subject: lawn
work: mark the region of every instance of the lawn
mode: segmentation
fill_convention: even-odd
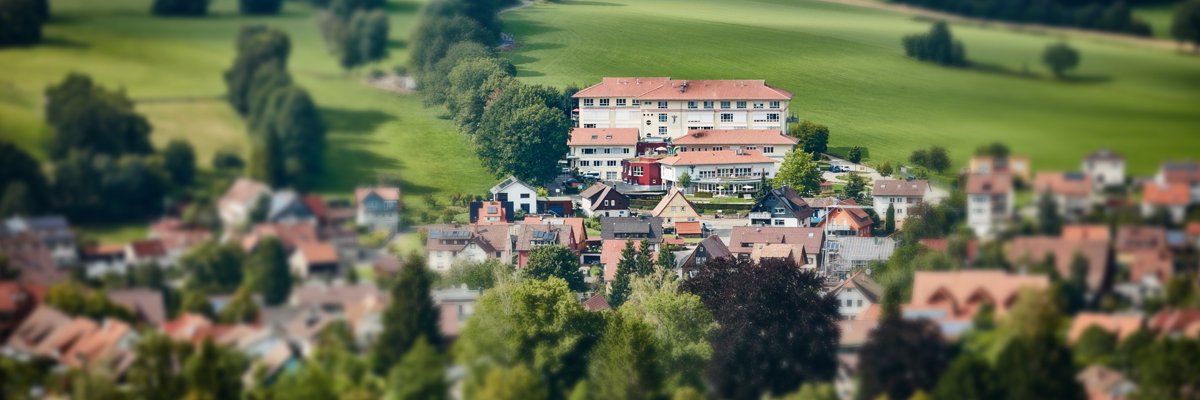
[[[1150,173],[1163,160],[1198,156],[1200,148],[1200,57],[1089,38],[1066,38],[1082,55],[1082,63],[1069,82],[1054,81],[1039,61],[1042,49],[1061,38],[976,26],[952,26],[953,33],[964,42],[969,59],[981,65],[971,69],[948,69],[905,58],[900,43],[903,35],[928,30],[929,23],[896,13],[810,0],[765,0],[734,2],[723,0],[602,0],[540,4],[503,15],[506,30],[524,45],[506,55],[517,65],[521,79],[533,83],[588,86],[604,76],[669,76],[688,79],[759,79],[795,93],[791,109],[797,116],[829,125],[832,131],[831,147],[867,146],[873,162],[904,160],[914,148],[945,145],[959,167],[976,146],[999,139],[1010,144],[1015,152],[1031,154],[1036,169],[1078,169],[1082,155],[1103,146],[1126,153],[1132,173]]]
[[[300,2],[288,2],[282,16],[246,17],[236,14],[237,0],[214,0],[209,16],[201,18],[160,18],[149,15],[149,0],[54,0],[52,21],[45,28],[46,43],[33,47],[0,50],[0,127],[0,139],[13,141],[41,156],[50,131],[42,121],[43,90],[72,70],[88,74],[105,86],[123,88],[137,103],[137,109],[152,121],[154,143],[162,144],[173,138],[188,138],[198,150],[200,166],[208,168],[212,153],[219,149],[247,150],[244,123],[222,98],[225,89],[222,74],[234,58],[234,40],[240,27],[250,24],[266,24],[288,31],[293,45],[288,66],[299,83],[311,91],[329,128],[326,172],[317,179],[317,191],[347,197],[355,185],[374,182],[379,172],[398,174],[404,181],[406,204],[421,206],[423,194],[432,193],[444,198],[455,192],[483,193],[495,180],[479,164],[465,137],[456,132],[452,123],[438,117],[442,111],[425,109],[417,95],[397,95],[360,85],[361,74],[344,73],[325,49],[311,9]],[[406,44],[420,0],[392,1],[387,8],[391,14],[391,57],[374,67],[387,70],[407,58]]]

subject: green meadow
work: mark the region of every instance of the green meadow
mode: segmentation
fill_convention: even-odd
[[[426,192],[447,196],[456,192],[483,193],[495,179],[481,167],[465,137],[456,132],[451,122],[439,118],[440,111],[423,108],[419,95],[399,95],[362,85],[363,70],[353,74],[343,71],[326,49],[310,7],[290,1],[281,16],[245,17],[236,13],[237,0],[214,0],[209,16],[201,18],[160,18],[149,15],[149,0],[53,0],[52,20],[45,26],[46,43],[33,47],[0,49],[0,138],[13,141],[41,156],[50,133],[43,121],[43,92],[47,85],[60,81],[69,71],[85,72],[105,86],[123,88],[137,103],[137,109],[148,117],[154,128],[153,141],[160,145],[173,138],[186,138],[197,148],[200,165],[207,169],[213,152],[225,148],[246,152],[245,124],[222,97],[225,91],[223,72],[233,62],[235,37],[241,26],[264,23],[288,31],[293,45],[288,67],[299,83],[311,91],[329,128],[326,172],[318,180],[318,191],[346,197],[355,185],[374,182],[379,172],[398,174],[404,180],[408,204],[420,204]],[[420,5],[415,1],[391,1],[391,57],[373,67],[387,71],[407,58],[406,43]]]
[[[798,116],[831,126],[831,147],[868,146],[873,162],[904,160],[913,149],[935,145],[946,146],[959,166],[979,144],[1000,140],[1009,143],[1015,152],[1031,154],[1036,169],[1078,169],[1081,156],[1100,147],[1112,147],[1127,155],[1133,173],[1149,173],[1164,159],[1200,156],[1200,57],[1088,37],[1056,37],[978,26],[951,25],[954,35],[965,43],[967,57],[978,65],[956,70],[906,59],[900,43],[904,35],[928,30],[929,22],[899,14],[814,0],[590,0],[538,5],[504,14],[505,29],[524,45],[507,56],[518,65],[519,76],[532,83],[588,86],[604,76],[669,76],[682,79],[761,79],[795,94],[790,110]],[[1083,61],[1068,81],[1054,81],[1039,59],[1045,46],[1064,39],[1081,52]]]

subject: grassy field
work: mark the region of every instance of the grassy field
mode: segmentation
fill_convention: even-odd
[[[1033,155],[1035,169],[1078,169],[1081,156],[1100,147],[1111,147],[1127,154],[1132,172],[1149,173],[1164,159],[1200,156],[1200,57],[1082,38],[1067,38],[1082,54],[1082,64],[1069,82],[1053,81],[1039,61],[1042,49],[1060,38],[986,28],[953,26],[953,33],[964,42],[969,59],[982,65],[969,69],[947,69],[906,59],[899,43],[903,35],[927,30],[930,23],[894,13],[811,0],[758,0],[735,2],[720,0],[582,0],[538,5],[504,14],[505,31],[513,34],[524,46],[506,55],[518,65],[519,76],[532,83],[591,85],[604,76],[668,76],[693,79],[758,78],[796,93],[790,109],[800,117],[828,124],[832,131],[831,147],[862,145],[870,148],[873,162],[902,160],[915,148],[937,144],[949,148],[958,166],[977,145],[997,140],[1008,142],[1016,152]]]
[[[1172,21],[1175,4],[1158,5],[1134,8],[1134,15],[1152,26],[1153,36],[1161,38],[1170,38],[1170,28]]]
[[[378,172],[398,173],[405,181],[406,203],[421,206],[424,193],[447,195],[456,192],[483,193],[495,180],[480,166],[465,137],[456,132],[451,122],[438,118],[437,112],[425,109],[416,95],[399,96],[360,85],[360,78],[343,72],[326,50],[309,7],[290,1],[281,16],[246,17],[236,14],[237,0],[215,0],[209,16],[202,18],[159,18],[149,15],[149,0],[54,0],[52,21],[45,28],[46,43],[31,48],[0,49],[0,139],[13,141],[41,156],[50,132],[42,121],[43,90],[72,70],[89,74],[103,85],[125,89],[154,126],[153,142],[160,144],[177,137],[187,138],[196,146],[202,167],[208,167],[213,151],[224,148],[246,151],[245,124],[222,98],[224,86],[222,75],[234,58],[234,39],[240,27],[250,24],[265,24],[287,30],[293,43],[289,66],[298,83],[310,90],[330,128],[326,173],[318,179],[317,191],[346,197],[356,184],[373,182]],[[381,70],[402,63],[407,56],[405,47],[420,0],[392,1],[388,9],[391,13],[391,59],[378,63]]]

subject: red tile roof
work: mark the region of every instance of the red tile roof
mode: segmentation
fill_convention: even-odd
[[[1129,267],[1130,277],[1130,282],[1138,283],[1148,276],[1154,276],[1157,281],[1164,284],[1170,279],[1173,274],[1173,263],[1174,259],[1172,255],[1169,251],[1161,250],[1141,250],[1133,253],[1133,258]]]
[[[676,234],[681,235],[698,235],[702,234],[702,227],[701,222],[697,221],[680,221],[675,223]]]
[[[1055,266],[1059,274],[1064,278],[1072,276],[1072,264],[1076,254],[1082,255],[1088,262],[1088,267],[1086,280],[1090,289],[1095,290],[1100,287],[1105,277],[1108,252],[1108,245],[1106,241],[1086,240],[1069,240],[1056,237],[1040,236],[1038,237],[1018,237],[1013,240],[1008,253],[1008,260],[1013,264],[1019,266],[1031,266],[1041,263],[1050,255],[1054,255]]]
[[[991,174],[970,174],[967,178],[966,192],[969,194],[1006,194],[1012,192],[1012,175],[1005,173],[993,173]]]
[[[598,145],[619,146],[637,146],[639,133],[638,128],[573,128],[570,133],[570,137],[568,143],[569,146],[594,146]]]
[[[611,310],[611,307],[602,294],[595,294],[590,298],[584,301],[583,305],[587,310],[592,311],[604,311]]]
[[[336,248],[333,244],[326,242],[312,242],[301,244],[297,250],[301,253],[308,264],[329,264],[338,262],[338,256]]]
[[[1172,335],[1178,335],[1191,338],[1196,338],[1200,337],[1200,309],[1165,309],[1154,315],[1148,322],[1149,328],[1161,335],[1165,336]]]
[[[1089,328],[1093,326],[1099,327],[1117,336],[1119,340],[1122,340],[1141,328],[1141,324],[1143,316],[1139,314],[1110,314],[1090,312],[1081,312],[1074,317],[1071,324],[1068,335],[1068,343],[1074,344],[1082,334]]]
[[[604,268],[604,281],[609,282],[614,280],[616,276],[618,264],[621,259],[621,254],[625,247],[627,242],[632,242],[635,249],[640,245],[638,241],[634,240],[614,239],[603,240],[601,248],[601,263]]]
[[[720,151],[688,152],[682,152],[670,157],[662,158],[659,163],[667,165],[713,165],[736,164],[775,163],[777,160],[764,156],[761,152],[753,151],[744,151],[740,154],[734,150],[722,150]]]
[[[620,97],[637,98],[647,100],[789,100],[793,96],[790,92],[769,86],[762,80],[675,80],[664,77],[633,77],[623,78],[605,77],[601,82],[579,91],[572,97],[577,98]]]
[[[163,257],[167,255],[167,251],[165,246],[161,240],[153,239],[130,242],[129,246],[135,257],[141,258],[146,257]]]
[[[1033,187],[1035,193],[1049,193],[1062,196],[1075,197],[1084,197],[1092,194],[1092,184],[1090,176],[1080,173],[1069,173],[1054,171],[1043,171],[1036,174]]]
[[[400,187],[360,187],[356,189],[355,194],[356,204],[362,204],[363,199],[368,195],[373,192],[380,196],[384,200],[399,200],[401,195]]]
[[[796,145],[799,140],[783,134],[777,130],[729,129],[714,129],[710,130],[689,130],[687,135],[672,140],[672,145],[678,146],[693,145]]]
[[[640,95],[653,89],[661,86],[671,79],[668,77],[604,77],[601,82],[576,92],[573,98],[594,97],[628,97],[635,98]]]
[[[1110,231],[1108,225],[1098,224],[1072,224],[1070,225],[1064,225],[1062,228],[1061,238],[1069,240],[1097,240],[1107,242],[1110,240]]]
[[[1188,184],[1182,183],[1175,183],[1164,185],[1160,185],[1154,182],[1146,182],[1143,187],[1142,198],[1144,203],[1152,205],[1169,206],[1187,206],[1190,201],[1190,193]]]
[[[970,319],[983,303],[992,303],[997,315],[1006,315],[1010,306],[1014,303],[1019,292],[1023,288],[1043,289],[1049,286],[1049,280],[1046,276],[1036,275],[1017,275],[997,270],[961,270],[952,272],[932,271],[919,271],[915,273],[912,294],[912,302],[906,307],[921,308],[941,308],[946,310],[949,319]]]

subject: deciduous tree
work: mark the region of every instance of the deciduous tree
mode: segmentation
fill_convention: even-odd
[[[813,195],[819,193],[821,181],[821,173],[811,154],[804,152],[794,151],[786,155],[773,181],[773,186],[777,187],[789,186],[802,194]]]
[[[551,277],[557,277],[567,282],[570,289],[575,292],[582,292],[586,290],[586,285],[580,270],[579,256],[566,246],[558,245],[544,245],[533,249],[530,253],[528,263],[522,272],[525,277],[536,279],[547,279]]]
[[[167,146],[163,151],[164,167],[169,174],[173,183],[180,186],[187,186],[194,182],[196,167],[195,151],[189,142],[179,139],[174,139],[169,142]]]
[[[38,43],[42,38],[42,27],[45,17],[39,10],[39,4],[45,4],[45,0],[0,0],[0,46],[27,45]]]
[[[1181,42],[1191,42],[1193,45],[1193,52],[1200,48],[1200,0],[1189,0],[1179,3],[1176,7],[1174,14],[1170,31],[1172,37]]]
[[[448,394],[448,387],[444,371],[446,363],[442,356],[428,342],[425,338],[421,337],[416,341],[408,352],[392,370],[389,374],[389,382],[390,390],[387,398],[394,400],[432,400],[445,399]]]
[[[1060,78],[1064,77],[1067,70],[1076,68],[1080,61],[1080,56],[1078,51],[1065,43],[1058,43],[1047,46],[1043,53],[1042,58],[1043,63],[1054,73],[1055,77]]]
[[[441,346],[442,340],[439,324],[439,311],[435,306],[431,296],[432,276],[425,264],[425,259],[417,254],[411,254],[400,271],[396,281],[390,291],[390,301],[382,316],[383,330],[370,354],[372,367],[377,375],[386,374],[409,351],[419,338],[423,337],[433,346]]]
[[[928,320],[908,320],[894,315],[884,319],[876,329],[871,332],[867,341],[859,353],[860,361],[858,399],[873,399],[879,396],[898,399],[907,399],[919,390],[932,390],[949,362],[948,349],[938,325]]]

